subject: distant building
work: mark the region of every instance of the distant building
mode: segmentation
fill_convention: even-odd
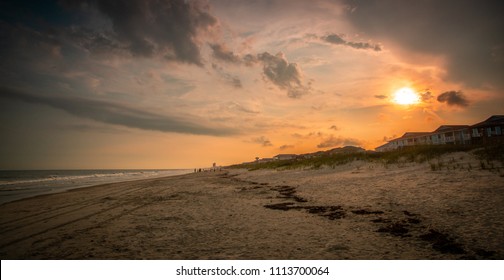
[[[275,160],[287,160],[294,159],[298,156],[295,154],[279,154],[275,156],[272,158]]]
[[[390,140],[386,143],[374,149],[380,152],[395,150],[409,146],[422,145],[456,145],[479,144],[495,143],[504,141],[503,137],[504,123],[504,115],[495,115],[484,121],[471,126],[467,125],[443,125],[434,131],[432,132],[407,132],[402,136],[398,138]]]
[[[325,154],[325,152],[321,151],[316,151],[318,152],[304,154],[297,156],[300,158],[308,159],[311,158],[319,157]]]
[[[255,162],[260,163],[270,162],[274,161],[274,158],[262,158],[260,159],[259,159]]]

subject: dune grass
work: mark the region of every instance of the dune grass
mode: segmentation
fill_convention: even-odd
[[[323,167],[334,167],[345,164],[358,160],[370,162],[382,163],[386,166],[389,164],[398,164],[410,162],[418,162],[416,163],[430,162],[432,171],[442,168],[442,163],[432,163],[434,160],[439,159],[441,155],[457,152],[469,152],[473,151],[480,158],[488,161],[499,160],[504,162],[504,146],[502,145],[483,147],[479,146],[459,145],[427,145],[423,146],[414,146],[387,152],[364,152],[335,154],[331,155],[327,154],[321,156],[310,158],[300,158],[288,160],[279,160],[268,162],[249,163],[230,166],[232,168],[245,168],[249,170],[268,169],[289,169],[308,168],[317,169]]]
[[[497,145],[487,146],[482,147],[473,152],[475,154],[482,159],[486,160],[487,161],[499,161],[504,164],[504,144],[495,144]]]

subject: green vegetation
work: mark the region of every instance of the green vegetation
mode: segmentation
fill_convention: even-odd
[[[245,168],[249,170],[268,169],[290,169],[307,168],[318,169],[325,166],[335,168],[336,166],[346,164],[357,160],[380,163],[386,167],[390,164],[402,164],[410,162],[415,162],[420,163],[429,162],[432,171],[440,170],[445,166],[439,159],[442,155],[461,151],[465,152],[472,151],[481,158],[488,161],[483,169],[487,168],[489,162],[493,160],[500,160],[504,162],[504,148],[502,145],[494,147],[481,147],[454,145],[427,145],[425,146],[415,146],[387,152],[367,152],[324,154],[320,156],[309,158],[300,157],[296,159],[286,160],[279,160],[267,162],[258,162],[234,165],[230,168]],[[451,158],[452,167],[462,169],[462,166],[454,166],[455,158]],[[468,170],[472,169],[469,163]]]

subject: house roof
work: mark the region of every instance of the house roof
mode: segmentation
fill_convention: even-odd
[[[404,135],[397,139],[406,138],[412,138],[421,136],[430,134],[432,132],[406,132]]]
[[[470,127],[469,125],[442,125],[433,132],[439,132],[452,131],[457,130],[466,129]]]
[[[375,148],[375,150],[382,148],[384,148],[388,146],[391,146],[392,144],[393,143],[389,142],[387,143],[386,143],[382,145]]]
[[[493,115],[484,121],[476,124],[472,125],[472,127],[484,126],[489,125],[504,124],[504,115]]]
[[[389,143],[392,142],[399,140],[413,138],[425,135],[428,135],[432,133],[430,132],[406,132],[400,137],[389,140],[388,141]]]

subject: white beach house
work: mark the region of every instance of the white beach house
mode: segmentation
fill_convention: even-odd
[[[403,136],[391,140],[375,149],[376,151],[381,152],[394,150],[410,146],[421,145],[456,145],[479,144],[495,143],[504,141],[503,133],[504,127],[504,115],[495,115],[482,122],[472,125],[443,125],[431,132],[406,132]]]

